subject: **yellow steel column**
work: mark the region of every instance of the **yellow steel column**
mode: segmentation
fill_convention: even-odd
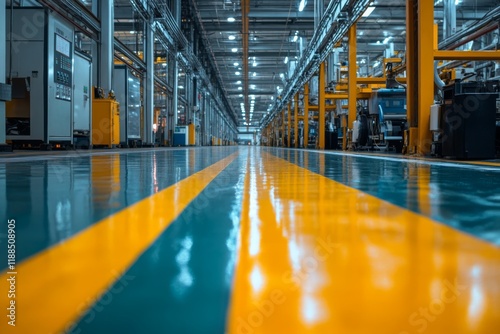
[[[299,94],[298,91],[295,95],[294,100],[294,147],[297,148],[299,147],[298,142],[298,127],[299,121],[298,110]]]
[[[291,146],[291,100],[288,104],[288,114],[287,131],[287,147],[290,148]]]
[[[309,83],[304,84],[304,120],[303,118],[304,124],[304,131],[303,135],[304,137],[303,144],[304,148],[308,148],[309,130]]]
[[[326,107],[325,102],[325,93],[326,85],[325,80],[326,82],[325,63],[321,62],[319,70],[318,83],[318,91],[319,95],[318,99],[319,111],[318,130],[319,140],[318,149],[325,149],[325,111]]]
[[[281,147],[285,147],[285,142],[284,144],[285,138],[285,109],[282,110],[282,114],[281,121],[282,121],[281,126]]]
[[[357,98],[357,66],[356,62],[357,58],[357,40],[356,42],[357,25],[353,24],[349,31],[349,60],[348,75],[349,79],[348,86],[348,128],[353,130],[353,124],[356,119],[357,113],[356,107],[357,103],[356,96]]]
[[[409,137],[405,149],[407,153],[411,154],[416,153],[416,149],[418,138],[418,84],[418,57],[417,53],[418,49],[418,32],[415,28],[418,24],[418,0],[407,0],[406,11],[407,20],[406,23],[406,68],[407,90],[407,119],[409,131],[407,134]]]
[[[432,141],[430,129],[430,107],[434,102],[434,10],[434,1],[423,0],[419,0],[418,5],[418,73],[418,130],[417,154],[429,154]]]

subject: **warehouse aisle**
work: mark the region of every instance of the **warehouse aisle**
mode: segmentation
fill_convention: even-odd
[[[74,155],[30,157],[0,160],[1,219],[16,219],[17,324],[14,331],[2,322],[1,333],[330,333],[495,333],[500,325],[500,168],[497,164],[468,164],[308,151],[251,147],[211,147],[182,149],[160,149]],[[8,292],[6,262],[2,262],[1,288]],[[7,235],[1,231],[1,244],[5,244]],[[5,293],[2,305],[9,303]]]

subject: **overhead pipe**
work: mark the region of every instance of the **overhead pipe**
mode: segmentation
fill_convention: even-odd
[[[452,50],[457,48],[473,40],[498,28],[498,22],[500,19],[500,7],[496,7],[496,8],[487,13],[484,17],[475,24],[460,31],[448,38],[439,43],[439,50]]]

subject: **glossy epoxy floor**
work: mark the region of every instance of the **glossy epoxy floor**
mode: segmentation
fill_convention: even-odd
[[[335,153],[249,147],[212,147],[204,148],[82,153],[54,156],[0,158],[0,210],[2,221],[16,220],[16,327],[9,326],[3,315],[0,333],[389,333],[500,333],[500,164],[468,164]],[[9,306],[7,260],[2,260],[1,292],[3,309]],[[0,231],[1,245],[7,244],[7,231]]]

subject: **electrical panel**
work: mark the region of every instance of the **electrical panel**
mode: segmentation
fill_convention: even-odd
[[[55,41],[54,46],[55,50],[54,55],[54,79],[56,86],[56,93],[55,97],[58,99],[71,101],[72,97],[72,86],[73,80],[72,76],[73,74],[72,67],[73,63],[71,42],[67,40],[56,32],[54,40]]]

